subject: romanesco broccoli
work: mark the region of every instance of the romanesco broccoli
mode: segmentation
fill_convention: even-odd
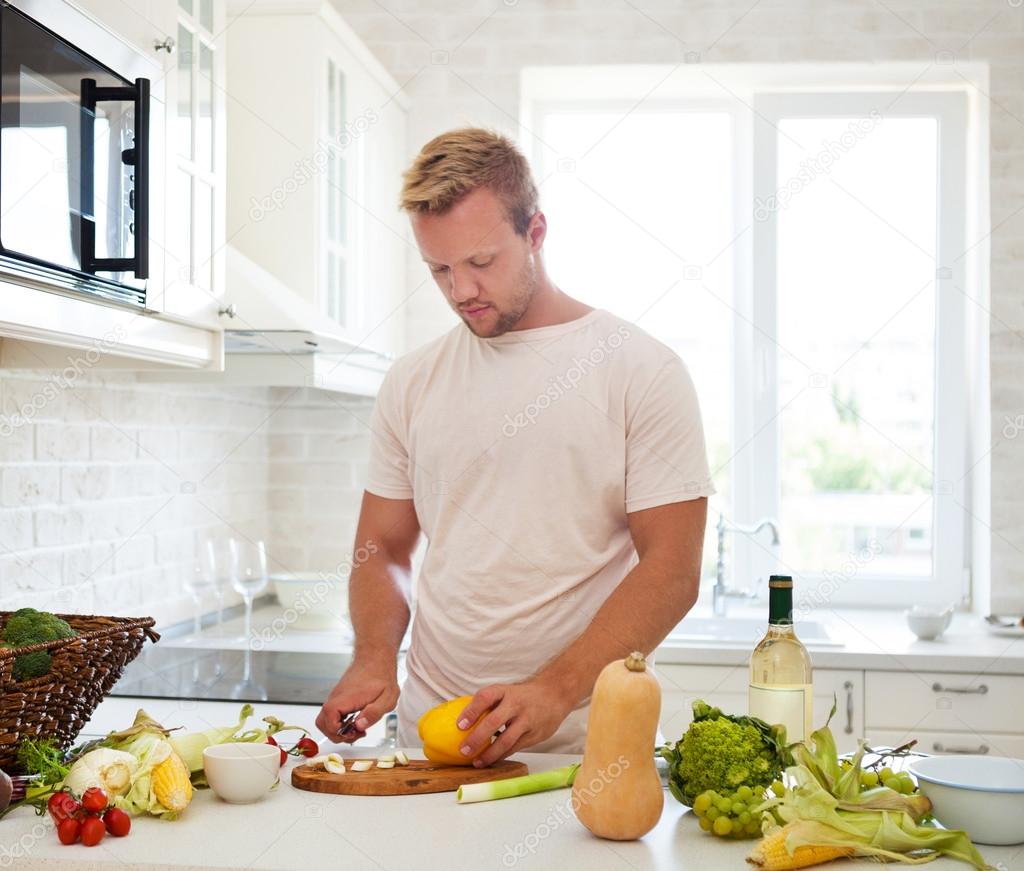
[[[786,747],[784,726],[772,726],[754,717],[725,715],[719,708],[711,707],[700,699],[693,702],[694,720],[679,742],[661,747],[658,753],[670,763],[669,786],[671,793],[682,803],[690,807],[698,795],[708,790],[729,794],[744,785],[754,789],[768,786],[779,777],[790,760]]]

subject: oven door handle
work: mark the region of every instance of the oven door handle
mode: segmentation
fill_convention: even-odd
[[[149,278],[149,259],[150,113],[150,79],[137,77],[134,85],[114,87],[98,87],[94,78],[82,78],[81,104],[83,111],[81,151],[82,160],[81,183],[81,204],[82,270],[93,274],[99,271],[119,272],[130,271],[139,279]],[[94,125],[96,104],[104,101],[131,101],[134,105],[134,145],[122,152],[122,163],[134,166],[133,208],[134,252],[133,258],[96,258],[95,253],[95,221],[85,215],[94,215],[95,195],[92,176],[94,164]]]

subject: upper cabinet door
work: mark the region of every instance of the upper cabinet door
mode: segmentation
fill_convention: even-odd
[[[226,137],[225,98],[224,5],[216,0],[177,0],[174,40],[177,44],[167,88],[167,277],[163,309],[164,313],[213,327],[220,327],[218,312],[224,284],[224,222]]]
[[[406,98],[389,74],[329,4],[303,0],[282,4],[265,0],[238,0],[229,28],[228,63],[232,100],[228,122],[233,151],[229,168],[226,231],[232,246],[292,292],[298,305],[292,306],[293,327],[325,334],[370,352],[389,354],[399,352],[408,221],[398,212],[397,199],[404,159]],[[260,321],[260,307],[233,286],[229,295],[246,329],[269,330],[281,326]]]

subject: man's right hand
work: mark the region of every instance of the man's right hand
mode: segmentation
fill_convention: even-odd
[[[351,743],[364,737],[367,729],[396,707],[400,692],[393,665],[389,668],[369,666],[354,661],[338,682],[323,705],[316,719],[316,725],[329,740],[336,743]],[[352,727],[342,735],[339,731],[342,719],[348,714],[359,711],[358,717]]]

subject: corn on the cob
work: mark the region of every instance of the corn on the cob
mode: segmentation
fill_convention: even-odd
[[[791,854],[786,843],[790,827],[786,826],[774,831],[760,840],[746,859],[749,863],[766,871],[790,871],[823,863],[838,858],[852,856],[855,850],[851,847],[800,845]]]
[[[152,774],[152,785],[154,793],[160,804],[171,811],[179,812],[185,809],[191,801],[193,792],[188,769],[178,754],[172,751],[161,763],[154,767]]]

